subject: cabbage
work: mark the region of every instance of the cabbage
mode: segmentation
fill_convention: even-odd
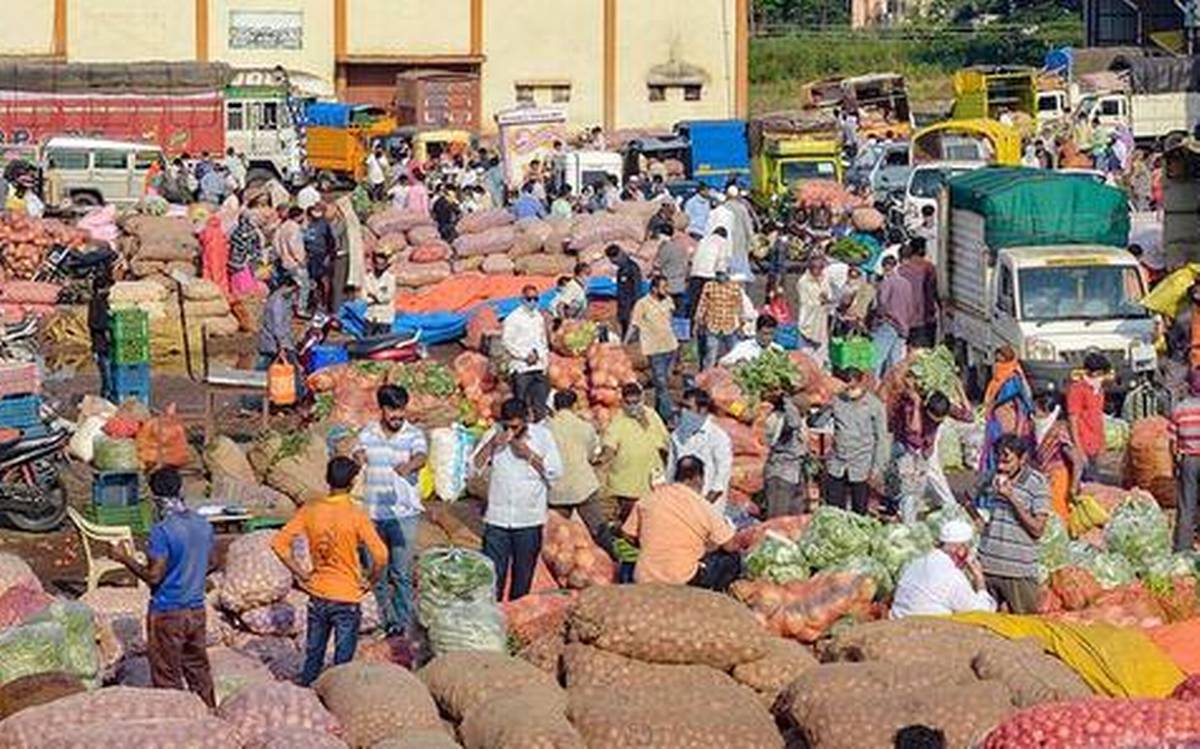
[[[800,540],[800,546],[805,558],[814,570],[823,570],[857,556],[868,556],[873,537],[879,524],[871,518],[833,507],[821,507],[814,513],[810,525]]]
[[[871,552],[874,559],[878,560],[893,577],[897,577],[906,563],[930,550],[933,545],[933,538],[927,526],[920,523],[911,524],[895,524],[883,526],[873,539]]]
[[[1122,419],[1106,415],[1104,415],[1104,423],[1105,449],[1112,451],[1119,451],[1125,449],[1129,441],[1130,435],[1130,423]]]
[[[800,547],[797,543],[769,531],[762,541],[746,555],[745,564],[746,576],[752,579],[762,579],[779,584],[806,579],[810,576],[808,564]]]
[[[1115,510],[1105,532],[1106,550],[1124,556],[1138,571],[1146,571],[1153,564],[1170,555],[1171,551],[1171,539],[1167,518],[1155,502],[1131,497],[1122,502]]]
[[[1144,576],[1147,588],[1153,592],[1160,593],[1169,593],[1172,588],[1172,580],[1175,578],[1191,576],[1195,574],[1195,555],[1187,552],[1174,554],[1157,559],[1150,564],[1146,570]]]
[[[852,572],[869,576],[876,584],[876,598],[883,598],[890,597],[895,587],[895,576],[878,560],[869,556],[856,556],[832,567],[829,571],[834,572]]]
[[[1087,568],[1091,564],[1095,557],[1099,552],[1095,547],[1088,543],[1083,541],[1076,540],[1070,542],[1067,546],[1067,559],[1066,566]]]
[[[1109,552],[1104,552],[1096,555],[1091,561],[1087,568],[1094,576],[1102,588],[1109,589],[1134,582],[1136,575],[1133,565],[1124,557],[1118,554]]]
[[[1046,525],[1038,544],[1038,563],[1045,567],[1048,572],[1052,572],[1069,564],[1069,549],[1070,539],[1062,520],[1055,514],[1048,517]]]

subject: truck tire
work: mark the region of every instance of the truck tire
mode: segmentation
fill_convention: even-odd
[[[1180,131],[1174,131],[1164,136],[1162,144],[1164,152],[1169,150],[1181,144],[1187,139],[1188,135],[1186,132]]]
[[[277,178],[275,174],[270,170],[262,168],[252,168],[247,172],[246,181],[246,189],[264,187],[270,181]]]
[[[104,202],[100,194],[92,191],[78,191],[71,193],[70,198],[72,205],[81,208],[89,208],[101,206]]]

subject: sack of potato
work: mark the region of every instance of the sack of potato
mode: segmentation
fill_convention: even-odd
[[[702,665],[649,663],[578,643],[568,643],[562,650],[561,658],[565,684],[568,688],[585,687],[608,687],[617,689],[656,688],[678,691],[689,689],[706,689],[713,686],[722,687],[733,683],[727,674],[709,666]]]
[[[246,686],[220,706],[216,714],[236,730],[243,742],[258,740],[277,730],[295,728],[337,736],[340,732],[340,726],[332,714],[324,708],[314,692],[285,682],[270,682]]]
[[[282,600],[292,588],[293,581],[291,572],[277,557],[271,547],[275,531],[258,531],[239,537],[231,543],[227,552],[219,599],[221,607],[233,613],[241,613]]]
[[[443,726],[433,699],[420,679],[404,668],[391,664],[351,662],[328,669],[315,682],[314,687],[325,706],[343,726],[343,738],[355,749],[366,749],[385,739],[404,736],[408,731],[422,729],[441,730]]]
[[[499,695],[529,687],[557,688],[556,682],[543,671],[520,659],[500,653],[457,651],[437,656],[416,674],[427,687],[443,713],[454,721],[460,721],[472,710]]]
[[[204,719],[208,714],[208,709],[197,695],[185,691],[118,687],[108,687],[94,691],[77,694],[46,704],[28,708],[0,722],[0,745],[8,749],[33,749],[44,746],[50,729],[56,732],[85,738],[90,735],[89,726],[114,721],[129,722],[154,719],[191,721]],[[131,742],[124,746],[147,746]]]

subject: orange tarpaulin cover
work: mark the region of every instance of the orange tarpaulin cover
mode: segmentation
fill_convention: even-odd
[[[1146,631],[1147,636],[1167,654],[1180,670],[1187,674],[1200,674],[1200,618],[1193,618],[1176,623],[1153,628]]]
[[[397,294],[395,308],[398,313],[409,314],[439,311],[465,312],[481,303],[494,300],[519,297],[523,288],[530,285],[536,287],[540,294],[554,287],[557,278],[545,276],[490,275],[479,273],[462,273],[413,293],[403,292]]]

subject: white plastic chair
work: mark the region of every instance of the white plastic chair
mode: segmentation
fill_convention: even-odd
[[[87,520],[74,507],[67,507],[67,514],[80,533],[81,543],[88,566],[87,579],[87,593],[97,589],[102,577],[110,573],[127,570],[122,564],[105,556],[108,545],[128,542],[131,548],[133,543],[132,529],[127,526],[113,526],[97,524]],[[145,587],[144,581],[134,576],[138,587]],[[92,543],[104,545],[97,549],[97,553],[93,553]],[[145,562],[144,556],[135,551],[135,555],[140,561]]]

